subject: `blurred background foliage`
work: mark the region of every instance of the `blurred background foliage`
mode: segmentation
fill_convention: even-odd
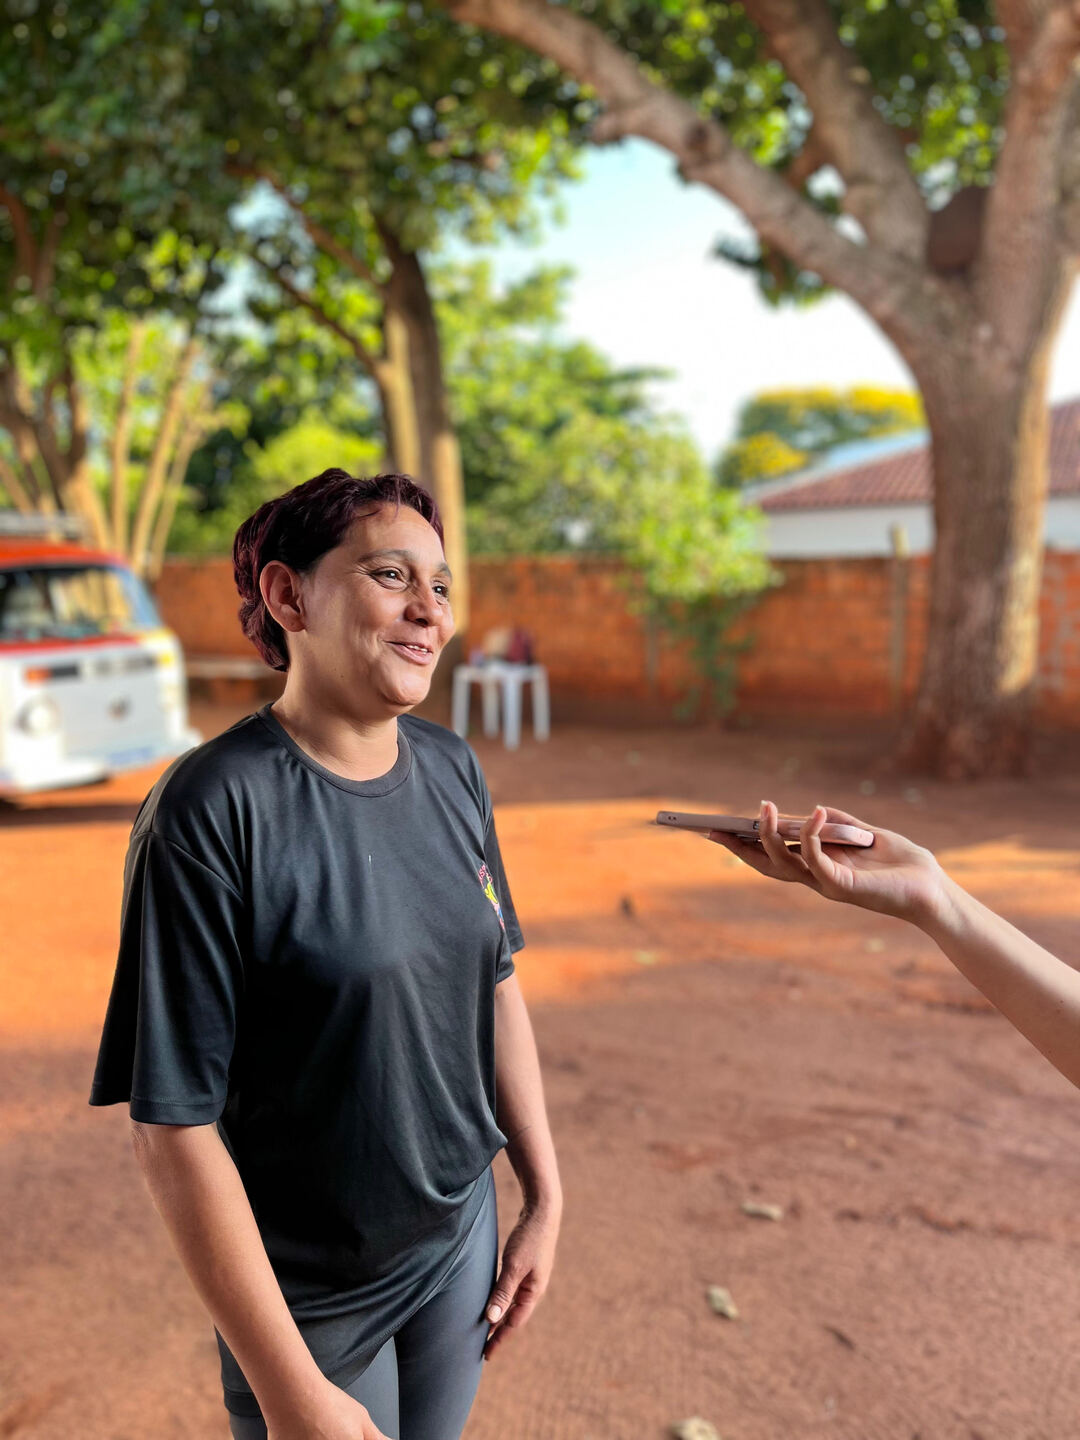
[[[166,552],[224,553],[238,522],[262,501],[331,464],[365,472],[384,466],[425,469],[425,391],[443,388],[460,458],[458,477],[473,554],[588,550],[625,556],[657,606],[756,592],[771,577],[757,550],[756,520],[733,493],[747,481],[794,472],[848,442],[918,427],[922,417],[916,397],[881,390],[773,392],[745,405],[732,444],[710,463],[662,401],[663,372],[619,369],[585,340],[567,337],[563,317],[571,272],[545,268],[502,288],[467,248],[506,233],[537,234],[539,207],[575,179],[596,102],[551,62],[477,30],[462,32],[440,6],[382,0],[247,0],[232,8],[164,0],[8,0],[9,29],[0,47],[0,127],[6,158],[0,215],[0,393],[0,484],[19,508],[69,509],[152,577]],[[882,113],[905,133],[916,171],[932,196],[986,183],[996,156],[1007,71],[1001,37],[985,4],[833,3],[841,37],[874,80]],[[806,150],[812,117],[738,4],[583,0],[577,7],[704,113],[721,117],[757,161],[786,172]],[[729,238],[720,251],[756,269],[766,294],[806,299],[816,286],[754,245]],[[825,211],[837,211],[827,172],[807,191]]]

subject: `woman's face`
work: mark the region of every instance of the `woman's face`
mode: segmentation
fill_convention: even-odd
[[[334,692],[358,715],[383,715],[407,710],[426,698],[438,657],[455,630],[450,599],[451,576],[439,538],[432,526],[413,508],[382,505],[369,516],[356,520],[340,544],[325,554],[307,574],[297,577],[279,562],[267,567],[269,596],[282,587],[281,614],[274,614],[289,632],[290,662],[308,679]]]

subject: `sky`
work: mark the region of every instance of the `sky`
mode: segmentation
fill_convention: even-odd
[[[565,333],[591,342],[619,366],[654,365],[678,372],[653,390],[660,407],[682,414],[708,459],[730,438],[739,404],[759,390],[778,387],[867,383],[914,388],[909,372],[889,342],[847,297],[834,296],[810,308],[772,310],[759,298],[754,278],[711,254],[718,237],[746,234],[745,223],[731,205],[703,186],[682,184],[670,155],[645,141],[634,140],[587,152],[584,181],[566,184],[561,195],[564,224],[547,223],[539,246],[508,239],[485,249],[501,279],[514,279],[541,264],[569,264],[576,271],[564,324]],[[1078,286],[1059,341],[1052,375],[1051,396],[1054,400],[1080,395],[1080,290]]]

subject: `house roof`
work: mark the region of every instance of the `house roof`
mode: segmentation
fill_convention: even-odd
[[[923,444],[889,453],[876,460],[865,459],[858,463],[792,477],[786,485],[771,488],[755,502],[762,510],[773,513],[811,509],[930,503],[931,495],[931,469],[929,445]],[[1050,425],[1050,473],[1049,490],[1052,495],[1080,497],[1080,397],[1052,407]]]

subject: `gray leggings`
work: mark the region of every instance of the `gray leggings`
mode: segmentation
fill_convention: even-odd
[[[483,1313],[495,1279],[498,1247],[495,1198],[493,1185],[460,1255],[436,1292],[377,1353],[368,1367],[345,1391],[365,1406],[381,1431],[392,1440],[458,1440],[470,1412],[481,1375],[483,1351],[488,1325]],[[229,1414],[233,1440],[267,1440],[267,1429],[262,1419]]]

